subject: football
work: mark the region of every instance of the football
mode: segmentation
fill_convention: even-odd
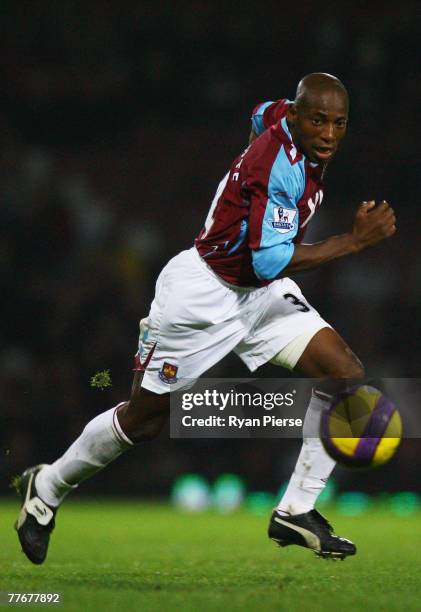
[[[368,385],[361,385],[334,397],[331,407],[323,413],[320,426],[320,437],[327,452],[331,457],[341,464],[352,468],[370,468],[379,466],[390,460],[396,452],[402,436],[402,424],[400,415],[394,404],[380,390]]]

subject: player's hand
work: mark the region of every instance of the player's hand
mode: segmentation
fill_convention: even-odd
[[[374,245],[383,240],[392,236],[396,231],[396,219],[394,211],[388,203],[384,201],[377,205],[373,200],[368,202],[362,202],[357,211],[354,220],[352,234],[357,250],[361,250]]]

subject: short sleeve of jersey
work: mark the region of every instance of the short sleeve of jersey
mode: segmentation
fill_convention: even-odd
[[[251,199],[250,224],[250,247],[252,251],[252,262],[255,274],[260,280],[272,280],[277,278],[290,261],[294,252],[293,240],[298,231],[299,217],[297,204],[304,191],[305,183],[302,171],[297,163],[292,166],[282,145],[270,171],[267,190],[257,188]]]
[[[256,134],[260,136],[263,132],[271,126],[280,121],[285,114],[286,107],[289,101],[285,99],[283,99],[276,101],[269,101],[258,104],[254,109],[251,118],[253,130],[254,130]]]

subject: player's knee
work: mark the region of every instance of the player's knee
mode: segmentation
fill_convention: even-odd
[[[135,443],[154,440],[160,433],[166,420],[166,416],[162,415],[143,415],[134,419],[126,419],[125,425],[126,425],[125,431],[132,441]]]
[[[365,370],[363,365],[356,355],[350,351],[346,354],[346,358],[340,359],[336,361],[333,367],[333,371],[327,374],[333,378],[356,379],[361,379],[365,377]]]
[[[167,413],[169,410],[170,401],[169,394],[158,394],[143,388],[140,389],[133,392],[127,405],[127,413],[131,415],[132,418],[149,419],[149,415],[161,415]]]
[[[143,441],[152,440],[158,436],[164,424],[169,412],[169,395],[159,395],[141,388],[140,392],[132,393],[130,400],[120,407],[118,416],[121,427],[128,437],[135,443]]]
[[[365,369],[363,365],[359,359],[357,359],[355,363],[353,365],[351,369],[351,372],[348,378],[357,379],[363,379],[365,376]]]

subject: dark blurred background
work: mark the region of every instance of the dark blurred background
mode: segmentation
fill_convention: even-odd
[[[382,3],[316,3],[182,1],[44,1],[0,3],[1,90],[0,105],[0,255],[2,307],[0,357],[1,490],[5,493],[9,476],[36,462],[54,460],[93,416],[129,397],[133,353],[136,349],[138,320],[147,314],[158,272],[171,256],[191,245],[204,220],[216,187],[234,156],[244,148],[248,136],[250,111],[258,101],[293,96],[298,79],[310,71],[327,71],[339,76],[349,89],[351,102],[350,129],[340,153],[328,169],[324,205],[312,225],[311,240],[347,230],[360,200],[387,199],[396,209],[399,231],[393,239],[376,248],[297,279],[308,299],[344,337],[374,376],[419,377],[421,357],[421,259],[418,254],[421,225],[416,187],[419,182],[419,130],[417,121],[421,90],[419,50],[421,27],[418,2]],[[143,445],[123,457],[83,487],[81,493],[166,495],[176,474],[199,472],[211,479],[228,470],[244,476],[250,488],[276,490],[293,467],[300,442],[288,440],[169,440],[167,430],[157,441]],[[370,491],[419,488],[420,440],[408,440],[391,464],[373,473],[357,474],[338,470],[339,486]],[[236,356],[229,356],[210,373],[217,376],[248,376],[248,372]],[[103,392],[90,388],[90,377],[102,369],[111,369],[113,388]],[[267,378],[289,374],[267,365],[258,372]]]

